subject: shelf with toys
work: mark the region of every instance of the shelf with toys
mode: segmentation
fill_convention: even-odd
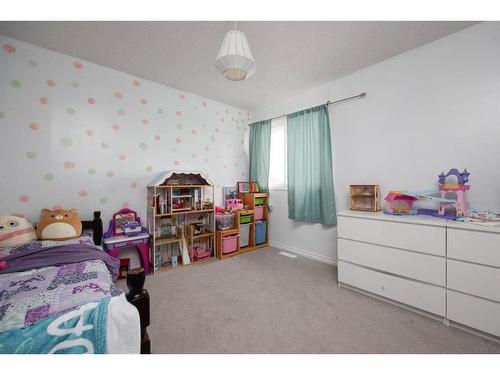
[[[147,186],[148,192],[148,230],[152,236],[151,253],[151,259],[153,266],[153,272],[156,273],[214,258],[215,241],[214,198],[214,186],[202,172],[180,171],[167,171],[162,173]]]
[[[216,239],[217,244],[216,249],[216,256],[220,259],[224,259],[238,255],[250,251],[268,246],[269,242],[268,234],[269,212],[268,202],[269,194],[258,191],[258,183],[238,183],[240,192],[226,200],[226,209],[217,208],[216,223],[217,232]],[[257,191],[241,191],[242,185],[253,186]]]

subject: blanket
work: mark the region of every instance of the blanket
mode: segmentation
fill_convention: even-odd
[[[110,272],[115,276],[119,267],[119,260],[110,256],[95,246],[77,244],[73,245],[52,246],[44,248],[33,246],[12,253],[7,259],[7,268],[0,273],[0,332],[30,326],[40,321],[71,310],[89,302],[97,301],[106,297],[119,295],[123,292],[113,284]]]
[[[25,354],[45,353],[74,354],[107,353],[107,319],[110,296],[97,302],[88,303],[68,312],[41,321],[37,324],[25,328],[10,330],[0,334],[0,353]]]
[[[114,280],[118,277],[119,260],[110,256],[99,248],[93,246],[82,244],[70,244],[68,245],[59,245],[47,247],[33,247],[19,248],[4,259],[7,264],[6,268],[0,271],[0,275],[10,273],[23,271],[50,266],[57,266],[92,260],[100,260],[105,263]]]

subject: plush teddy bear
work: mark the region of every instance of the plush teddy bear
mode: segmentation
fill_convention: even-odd
[[[5,249],[14,248],[25,244],[37,239],[34,227],[28,220],[22,217],[10,215],[2,215],[0,218],[0,249]]]
[[[79,237],[82,232],[82,224],[80,220],[76,209],[65,210],[65,209],[52,210],[48,209],[42,209],[39,223],[38,223],[36,232],[39,240],[53,240],[58,241],[67,240]]]

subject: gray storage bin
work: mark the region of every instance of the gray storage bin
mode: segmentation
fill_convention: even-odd
[[[240,224],[240,247],[244,247],[249,245],[249,237],[250,225],[252,224]]]

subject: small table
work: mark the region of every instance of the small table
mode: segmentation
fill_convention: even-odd
[[[149,261],[149,239],[150,235],[147,233],[142,233],[135,236],[118,236],[106,238],[105,237],[103,242],[106,250],[108,254],[114,257],[118,257],[121,249],[127,247],[137,247],[141,263],[141,265],[144,269],[146,274],[149,273],[150,264]]]

